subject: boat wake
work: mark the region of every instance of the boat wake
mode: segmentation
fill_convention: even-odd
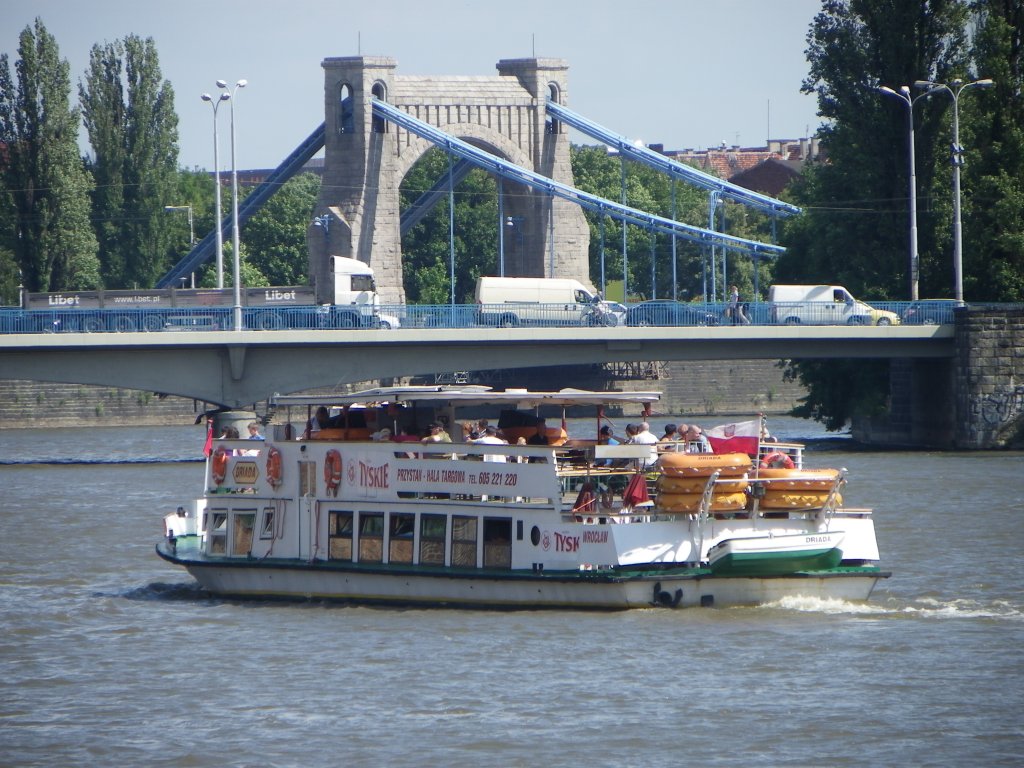
[[[155,582],[142,587],[138,587],[124,592],[120,596],[126,599],[136,601],[181,601],[186,602],[209,601],[214,598],[195,581],[171,583]]]
[[[944,601],[932,598],[924,598],[911,601],[904,601],[893,598],[880,602],[861,603],[835,599],[795,596],[789,596],[775,602],[766,604],[760,608],[777,609],[813,613],[941,619],[983,619],[987,618],[1014,621],[1024,621],[1024,608],[1004,600],[997,600],[990,603],[982,603],[975,600],[959,599]]]

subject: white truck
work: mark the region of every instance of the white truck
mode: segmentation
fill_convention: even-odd
[[[617,325],[618,317],[600,296],[576,280],[564,278],[498,277],[478,277],[476,288],[477,322],[481,325],[507,327],[526,325]]]
[[[855,299],[843,286],[829,285],[772,285],[769,290],[768,301],[771,307],[773,323],[791,325],[805,324],[826,325],[846,324],[851,325],[895,325],[900,323],[897,313],[876,309],[865,303]]]

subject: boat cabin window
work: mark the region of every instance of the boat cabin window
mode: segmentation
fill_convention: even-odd
[[[359,562],[380,563],[383,559],[383,536],[384,526],[383,513],[359,513],[359,540],[358,544]]]
[[[511,548],[512,522],[510,518],[485,518],[483,534],[484,542],[484,567],[491,568],[511,568]]]
[[[389,563],[406,563],[411,564],[413,560],[413,540],[415,529],[415,515],[407,513],[390,513],[389,538]]]
[[[208,535],[208,552],[211,554],[226,554],[227,514],[227,510],[213,510],[211,513],[211,523]]]
[[[422,514],[420,522],[420,540],[419,563],[426,565],[444,565],[446,526],[446,516],[435,514]]]
[[[251,554],[254,529],[255,527],[255,510],[242,513],[237,512],[233,513],[231,554],[235,556],[247,556]]]
[[[452,525],[451,566],[456,567],[477,567],[477,537],[478,521],[476,517],[458,516],[453,516]]]
[[[329,515],[329,559],[348,561],[352,560],[353,512],[331,511]]]
[[[264,507],[260,530],[260,539],[273,539],[275,536],[277,519],[276,514],[276,509],[273,507]]]

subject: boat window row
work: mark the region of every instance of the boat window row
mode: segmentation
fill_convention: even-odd
[[[427,513],[378,512],[330,510],[329,515],[329,560],[375,564],[397,564],[475,568],[511,568],[512,519],[502,517],[484,517]]]

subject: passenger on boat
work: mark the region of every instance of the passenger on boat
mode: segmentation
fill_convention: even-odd
[[[492,445],[508,445],[507,441],[504,440],[498,436],[496,428],[488,426],[485,429],[484,435],[470,441],[475,444]],[[482,461],[505,463],[508,458],[503,454],[485,454]]]
[[[377,442],[387,442],[392,440],[392,434],[390,428],[385,427],[376,432],[371,434],[371,440]]]
[[[428,434],[421,439],[421,443],[452,443],[450,435],[445,431],[443,426],[438,422],[432,422],[428,429]]]
[[[685,438],[687,445],[687,452],[692,453],[713,453],[710,443],[700,427],[696,425],[689,425]]]
[[[239,433],[236,427],[230,426],[224,427],[220,436],[220,439],[239,439]]]
[[[619,445],[620,441],[614,436],[613,430],[610,425],[603,425],[599,431],[599,435],[598,444],[603,445]],[[616,462],[614,459],[604,459],[596,462],[596,466],[610,467],[615,466]]]
[[[536,433],[529,438],[527,442],[531,445],[548,445],[549,443],[547,432],[546,422],[544,418],[540,418],[537,422],[536,427]]]
[[[762,423],[760,434],[760,440],[762,443],[767,442],[778,442],[777,438],[770,434],[766,424]]]
[[[308,420],[306,426],[302,439],[310,439],[322,429],[328,428],[330,422],[330,418],[328,410],[325,406],[319,406],[316,411],[313,417]]]
[[[250,422],[247,427],[248,431],[248,439],[253,440],[265,440],[265,438],[259,431],[259,424],[256,422]]]
[[[633,444],[635,441],[635,437],[639,429],[637,425],[632,423],[627,423],[624,429],[625,435],[623,442],[625,444]]]
[[[639,426],[638,430],[633,440],[633,444],[644,445],[657,446],[658,442],[658,438],[650,431],[650,425],[646,422],[641,422]],[[656,447],[652,447],[650,455],[643,460],[643,467],[648,468],[654,466],[657,461],[657,451]]]
[[[679,438],[679,433],[677,425],[673,423],[665,424],[664,430],[664,434],[659,438],[659,442],[676,442]]]

